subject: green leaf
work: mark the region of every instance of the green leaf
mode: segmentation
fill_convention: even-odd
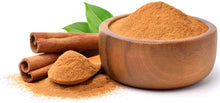
[[[71,32],[82,33],[90,33],[90,30],[87,22],[76,22],[74,23],[73,23],[61,29],[63,29],[67,31],[67,32]]]
[[[86,16],[88,24],[89,27],[91,32],[96,33],[98,33],[99,29],[99,25],[105,20],[114,16],[108,11],[100,7],[93,5],[89,4],[85,2],[86,12]]]

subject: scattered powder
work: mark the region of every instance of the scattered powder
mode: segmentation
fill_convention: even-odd
[[[208,27],[204,24],[196,19],[169,5],[165,3],[161,2],[153,2],[145,5],[140,8],[136,11],[130,15],[124,18],[118,20],[114,22],[109,26],[110,30],[117,34],[132,38],[150,40],[165,40],[178,39],[182,39],[191,37],[199,35],[207,31]]]
[[[32,92],[35,94],[33,95],[48,96],[66,98],[84,98],[88,97],[99,96],[110,92],[118,88],[120,84],[117,83],[110,79],[107,75],[98,73],[100,74],[98,74],[92,78],[82,83],[72,86],[66,86],[57,84],[49,80],[51,79],[47,78],[36,82],[30,83],[28,83],[23,81],[19,74],[15,75],[8,76],[7,78],[13,80],[15,80],[15,83],[12,84],[21,88],[26,88]]]
[[[100,95],[108,93],[114,90],[121,85],[117,83],[111,79],[106,75],[104,73],[102,69],[100,71],[101,65],[100,56],[98,55],[87,58],[84,56],[74,51],[70,50],[61,55],[58,59],[53,65],[48,72],[48,77],[50,77],[51,78],[47,78],[31,83],[24,82],[20,75],[19,74],[15,75],[10,75],[6,78],[16,81],[12,84],[16,86],[23,89],[23,87],[27,90],[33,92],[34,95],[47,96],[66,98],[82,98],[96,96],[100,96]],[[73,85],[65,85],[72,80],[75,84],[77,80],[77,84]],[[86,79],[82,81],[81,79]],[[61,84],[66,84],[64,85],[59,85]]]
[[[48,78],[57,83],[65,85],[71,85],[79,83],[87,80],[91,77],[93,76],[100,70],[101,66],[101,62],[99,63],[100,65],[98,66],[97,66],[91,62],[91,61],[81,54],[71,50],[69,50],[62,54],[52,66],[49,70],[48,73]],[[100,59],[99,57],[96,59]]]

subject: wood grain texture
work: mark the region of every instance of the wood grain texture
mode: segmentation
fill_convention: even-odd
[[[217,45],[217,30],[215,26],[209,22],[202,19],[196,18],[204,23],[209,27],[208,31],[200,35],[190,38],[175,40],[143,40],[130,38],[115,34],[109,30],[108,26],[113,22],[128,15],[129,14],[122,15],[111,18],[105,21],[100,25],[99,32],[99,49],[102,65],[102,66],[108,75],[115,80],[127,85],[136,87],[140,88],[157,89],[171,89],[183,87],[191,85],[201,80],[207,76],[211,71],[214,65],[215,61]]]

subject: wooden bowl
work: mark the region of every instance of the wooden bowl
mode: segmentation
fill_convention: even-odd
[[[115,21],[121,18],[128,16],[128,14],[110,18],[105,21],[100,25],[99,32],[99,50],[101,58],[102,66],[108,75],[113,79],[124,84],[131,86],[140,88],[157,89],[171,89],[183,87],[191,85],[201,80],[207,76],[211,71],[215,62],[216,53],[217,45],[217,30],[215,26],[211,23],[205,20],[198,18],[196,18],[208,26],[208,31],[200,35],[193,37],[184,39],[174,40],[143,40],[131,38],[119,35],[112,32],[108,27]]]

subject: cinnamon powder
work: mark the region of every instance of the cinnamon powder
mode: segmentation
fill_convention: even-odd
[[[88,97],[99,96],[110,92],[116,89],[120,85],[114,81],[107,76],[107,75],[98,73],[99,74],[88,80],[79,84],[72,86],[66,86],[57,84],[49,80],[49,78],[46,78],[42,80],[36,82],[30,83],[24,82],[20,76],[21,75],[12,75],[7,77],[7,78],[15,81],[16,82],[12,84],[18,86],[21,88],[26,88],[32,92],[35,94],[33,95],[46,96],[56,97],[67,98],[84,98]]]
[[[83,55],[72,50],[69,50],[62,54],[52,66],[49,70],[48,73],[48,78],[57,83],[65,85],[71,85],[79,83],[87,80],[91,77],[93,76],[100,70],[101,66],[101,62],[97,65],[95,64]],[[100,60],[100,58],[98,56],[96,59]]]
[[[165,40],[178,39],[182,39],[191,37],[199,35],[207,31],[208,27],[204,24],[198,20],[169,5],[163,2],[153,2],[145,5],[140,8],[130,15],[124,18],[118,20],[114,22],[109,26],[110,30],[117,34],[128,37],[132,38],[150,40]]]
[[[22,86],[33,92],[36,95],[49,96],[65,98],[79,98],[97,96],[104,94],[116,89],[116,88],[120,85],[111,79],[100,70],[101,66],[101,63],[99,55],[93,56],[88,58],[79,53],[75,52],[76,51],[69,50],[62,54],[58,59],[52,66],[48,72],[48,78],[34,82],[30,83],[27,83],[22,80],[21,76],[16,75],[12,76],[9,76],[10,79],[14,79],[16,82],[16,86],[20,84]]]

